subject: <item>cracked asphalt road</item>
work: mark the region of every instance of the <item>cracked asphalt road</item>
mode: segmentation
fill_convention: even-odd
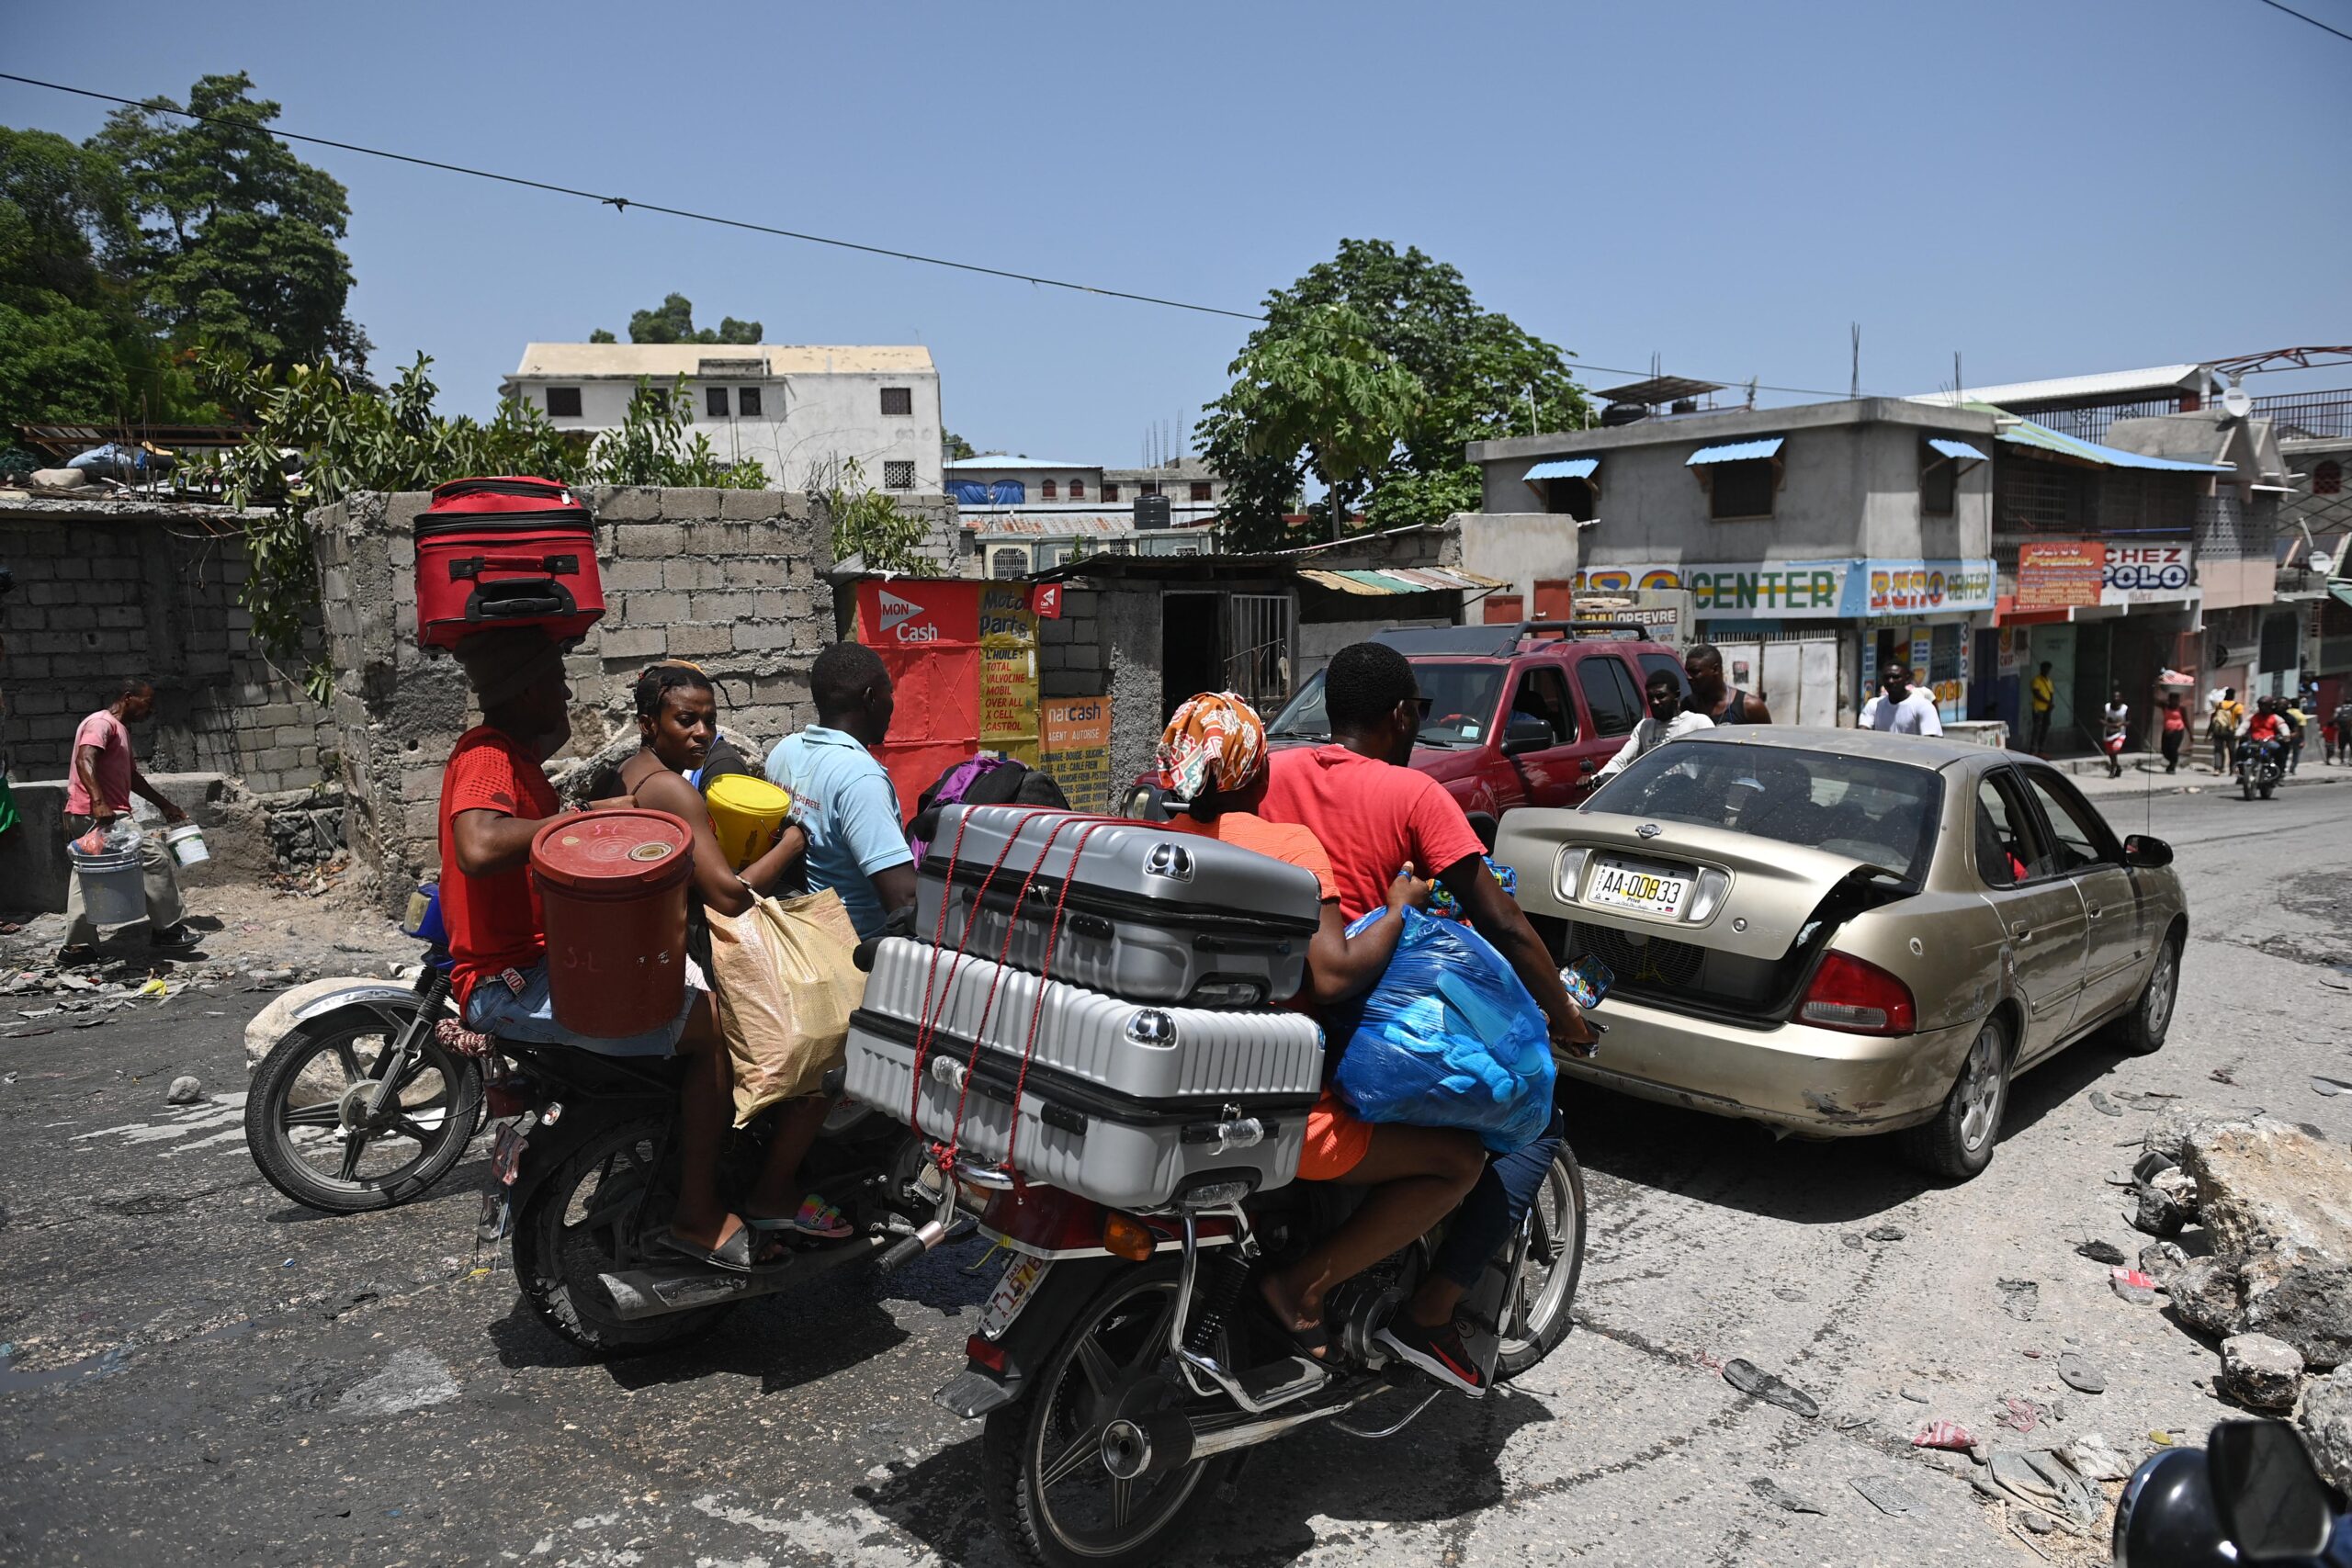
[[[2105,1173],[2128,1164],[2143,1126],[2169,1103],[2260,1109],[2352,1139],[2352,1097],[2313,1093],[2313,1074],[2352,1080],[2352,789],[2291,787],[2267,805],[2212,795],[2101,799],[2117,826],[2174,840],[2195,922],[2178,1022],[2165,1053],[2141,1060],[2080,1045],[2019,1083],[1995,1166],[1964,1188],[1932,1188],[1874,1144],[1776,1142],[1761,1131],[1579,1089],[1569,1132],[1587,1168],[1592,1226],[1577,1333],[1517,1390],[1480,1405],[1447,1399],[1399,1436],[1376,1443],[1317,1430],[1258,1451],[1231,1505],[1208,1508],[1170,1561],[1229,1568],[1478,1562],[1678,1563],[2104,1561],[2104,1541],[2023,1537],[1912,1434],[1941,1416],[2009,1449],[2098,1431],[2132,1454],[2158,1428],[2192,1440],[2231,1412],[2201,1388],[2215,1357],[2154,1309],[2122,1303],[2075,1245],[2100,1238],[2138,1253]],[[0,1048],[0,1447],[16,1458],[0,1507],[0,1562],[127,1563],[1004,1564],[979,1507],[977,1432],[932,1405],[929,1392],[954,1371],[989,1280],[964,1273],[978,1247],[944,1251],[884,1283],[854,1272],[746,1307],[700,1346],[623,1365],[584,1364],[518,1307],[507,1273],[469,1279],[481,1157],[410,1208],[342,1220],[308,1216],[258,1180],[239,1132],[243,1024],[265,998],[187,995]],[[1716,1370],[1736,1356],[1788,1379],[1822,1406],[1809,1420],[1736,1393]],[[2104,1371],[2105,1394],[2075,1394],[2055,1375],[2066,1348]],[[180,1072],[203,1078],[210,1104],[166,1108],[164,1089]],[[1998,1425],[2005,1395],[2039,1407],[2032,1434]],[[2004,1311],[2003,1280],[2035,1282],[2030,1318]],[[1889,1483],[1900,1516],[1867,1502],[1856,1482]],[[1792,1513],[1766,1494],[1792,1494],[1824,1512]]]

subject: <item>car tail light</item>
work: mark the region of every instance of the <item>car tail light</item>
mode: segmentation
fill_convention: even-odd
[[[1888,1035],[1909,1034],[1916,1027],[1916,1005],[1911,990],[1900,979],[1882,967],[1834,950],[1824,957],[1797,1014],[1802,1021],[1821,1027],[1859,1033]]]
[[[1561,850],[1555,866],[1555,890],[1561,901],[1570,903],[1578,902],[1581,879],[1591,851],[1586,846],[1571,846]]]

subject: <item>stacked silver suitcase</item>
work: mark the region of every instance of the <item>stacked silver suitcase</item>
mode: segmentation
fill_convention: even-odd
[[[1307,1015],[1283,1008],[1303,984],[1306,950],[1320,913],[1313,875],[1269,857],[1156,824],[1093,819],[1018,807],[950,807],[920,873],[919,940],[884,942],[849,1036],[848,1093],[990,1165],[1012,1156],[1023,1177],[1126,1209],[1163,1207],[1186,1191],[1242,1179],[1261,1189],[1293,1179],[1323,1070],[1322,1033]]]

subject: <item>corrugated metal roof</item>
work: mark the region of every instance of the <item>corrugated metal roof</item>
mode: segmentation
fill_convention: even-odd
[[[581,378],[699,376],[704,360],[766,360],[767,375],[936,373],[929,350],[922,345],[650,344],[534,343],[527,344],[514,377],[518,378]]]
[[[983,472],[1047,470],[1084,474],[1100,471],[1100,465],[1055,461],[1001,455],[984,455],[970,458],[952,460],[943,465],[950,475]]]
[[[2001,430],[2000,440],[2109,467],[2159,471],[2213,473],[2234,473],[2231,465],[2188,461],[2149,456],[2071,437],[2024,418],[2012,416],[2016,422]]]
[[[1431,592],[1454,592],[1498,589],[1506,585],[1499,581],[1455,568],[1397,569],[1380,570],[1332,570],[1302,568],[1297,574],[1302,579],[1328,588],[1362,596],[1387,596]]]
[[[1687,459],[1686,466],[1697,466],[1773,457],[1779,453],[1783,444],[1783,438],[1775,436],[1745,442],[1705,447],[1695,452]]]
[[[1550,460],[1537,464],[1529,469],[1524,478],[1528,480],[1556,479],[1588,479],[1596,471],[1599,465],[1599,457],[1588,457]]]
[[[1928,437],[1926,444],[1943,457],[1959,460],[1987,461],[1984,454],[1968,443],[1946,438]]]
[[[1905,400],[1957,407],[1971,402],[2029,403],[2136,393],[2158,396],[2180,390],[2202,390],[2208,367],[2194,364],[2177,365],[2048,379],[1912,395]]]

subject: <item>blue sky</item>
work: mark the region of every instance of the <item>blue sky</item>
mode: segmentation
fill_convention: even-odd
[[[1354,235],[1416,244],[1461,268],[1483,302],[1594,363],[1844,392],[1849,321],[1863,325],[1863,389],[1901,395],[1948,383],[1956,349],[1973,385],[2352,339],[2352,215],[2342,158],[2352,142],[2352,46],[2252,0],[1987,0],[1981,4],[1455,4],[923,5],[232,5],[207,11],[119,0],[98,25],[72,7],[34,7],[11,19],[7,70],[126,95],[182,94],[200,73],[247,69],[288,129],[910,250],[1244,310]],[[445,408],[486,412],[526,341],[578,339],[679,289],[709,324],[727,313],[763,321],[770,342],[923,342],[941,364],[948,424],[982,446],[1116,464],[1136,461],[1153,423],[1184,425],[1217,393],[1247,324],[824,249],[307,148],[352,191],[355,312],[378,344],[379,372],[422,350],[435,357]],[[88,134],[102,106],[0,82],[0,123]],[[2343,369],[2256,380],[2256,392],[2352,384]],[[2352,31],[2352,0],[2298,1]]]

